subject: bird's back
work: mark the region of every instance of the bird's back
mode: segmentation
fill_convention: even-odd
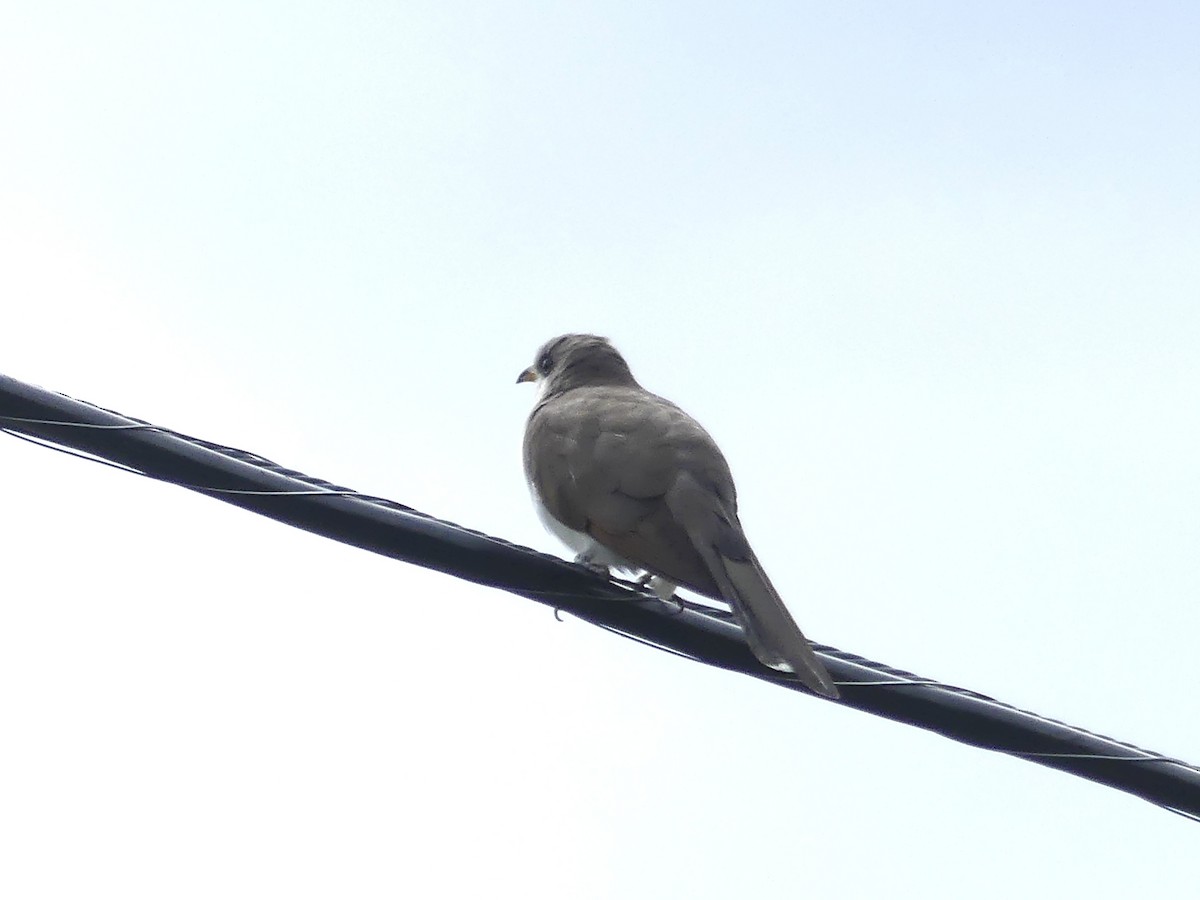
[[[689,483],[701,485],[714,500],[710,515],[726,519],[725,530],[740,538],[741,529],[736,523],[736,494],[729,467],[710,435],[690,416],[674,404],[639,387],[621,386],[581,387],[547,398],[532,412],[527,425],[524,448],[525,473],[550,514],[569,528],[587,533],[605,547],[645,569],[707,595],[720,598],[720,589],[666,499],[687,474]],[[721,530],[721,521],[714,520],[714,529]]]

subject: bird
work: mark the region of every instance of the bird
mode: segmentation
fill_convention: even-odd
[[[534,356],[534,364],[521,372],[516,383],[534,382],[539,390],[523,434],[523,466],[538,515],[549,531],[577,553],[576,562],[606,573],[610,568],[645,573],[645,581],[663,600],[672,597],[677,586],[729,604],[757,660],[773,670],[790,673],[815,694],[837,700],[838,689],[789,612],[749,544],[738,516],[736,490],[729,465],[710,433],[678,406],[640,386],[625,359],[607,338],[589,334],[563,334],[544,343]]]

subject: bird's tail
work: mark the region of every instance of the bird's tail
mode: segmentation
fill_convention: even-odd
[[[714,550],[714,558],[709,562],[715,578],[731,604],[735,615],[745,632],[752,651],[759,660],[772,669],[795,674],[804,684],[815,692],[831,699],[837,699],[840,695],[827,670],[817,657],[753,554],[744,560],[731,559]]]
[[[684,491],[668,493],[668,503],[677,502],[688,508],[676,510],[677,521],[683,521],[690,540],[708,568],[724,599],[730,603],[735,617],[745,633],[751,650],[763,664],[778,671],[793,673],[806,686],[816,693],[831,699],[838,699],[840,694],[828,672],[817,657],[753,553],[733,511],[711,509],[711,497],[706,504],[697,503],[701,495],[688,490],[688,486],[676,484]]]

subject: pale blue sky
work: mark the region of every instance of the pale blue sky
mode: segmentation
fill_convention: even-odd
[[[1200,117],[1200,12],[1191,4],[206,3],[26,4],[0,28],[0,292],[12,313],[0,336],[0,371],[324,476],[535,547],[562,552],[536,522],[520,472],[519,440],[533,392],[511,383],[544,339],[565,330],[599,330],[622,347],[642,382],[691,410],[719,439],[736,472],[749,536],[807,633],[816,638],[1182,758],[1200,762],[1195,635],[1200,632]],[[507,596],[321,541],[198,497],[4,440],[6,588],[0,607],[0,838],[14,853],[0,870],[4,896],[473,896],[519,886],[524,897],[898,896],[928,898],[1176,894],[1193,885],[1197,826],[1112,790],[658,654]]]

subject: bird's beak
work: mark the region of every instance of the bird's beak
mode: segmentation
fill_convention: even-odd
[[[536,381],[539,377],[536,371],[531,367],[521,372],[516,381],[517,384]]]

